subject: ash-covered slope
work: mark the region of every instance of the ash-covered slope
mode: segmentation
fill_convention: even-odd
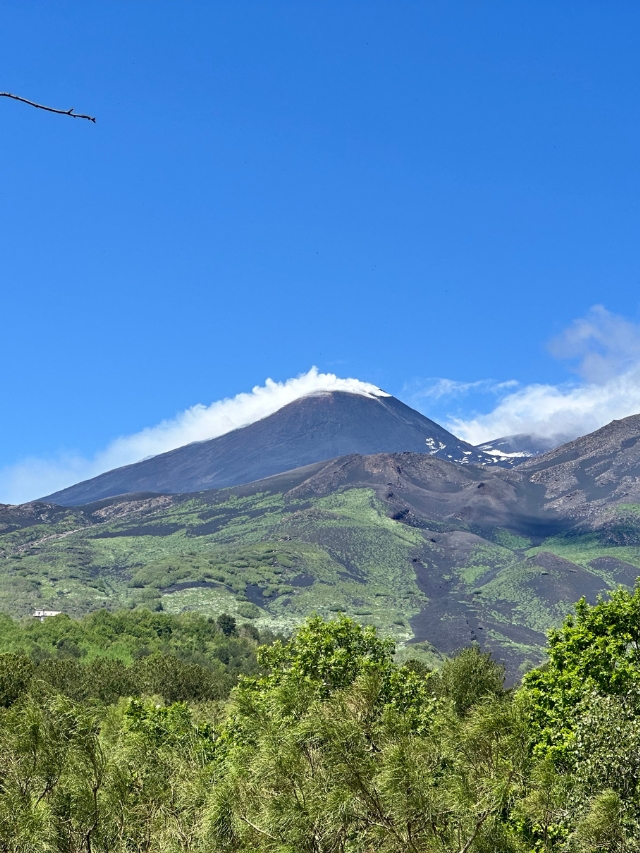
[[[194,443],[134,464],[117,469],[50,495],[43,500],[68,506],[85,504],[111,496],[136,492],[181,493],[226,487],[249,482],[320,461],[350,454],[368,455],[377,453],[420,452],[461,463],[494,463],[494,459],[457,438],[437,424],[391,396],[371,397],[334,390],[299,398],[263,420],[208,441]]]
[[[634,415],[621,420],[615,420],[598,430],[559,447],[541,456],[529,460],[518,467],[518,472],[528,478],[531,483],[543,486],[545,490],[545,507],[577,520],[593,518],[606,506],[624,503],[635,504],[640,503],[640,415]]]

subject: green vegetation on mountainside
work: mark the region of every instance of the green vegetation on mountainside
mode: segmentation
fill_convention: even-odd
[[[423,540],[419,532],[388,519],[384,508],[369,490],[356,489],[306,502],[289,502],[285,508],[281,495],[257,495],[245,498],[232,495],[212,505],[206,498],[195,497],[170,506],[141,521],[122,520],[74,529],[67,520],[62,525],[30,527],[1,536],[0,610],[22,616],[35,607],[51,607],[77,616],[101,606],[143,606],[174,612],[194,610],[214,616],[224,612],[254,620],[259,627],[291,628],[309,613],[352,612],[383,627],[393,626],[399,638],[412,636],[407,620],[418,611],[424,599],[417,586],[410,557]]]
[[[608,509],[599,528],[576,530],[533,543],[524,535],[500,528],[482,530],[459,523],[425,520],[416,525],[389,517],[389,508],[370,488],[345,488],[327,496],[299,499],[276,492],[240,494],[233,490],[163,498],[149,511],[114,512],[113,517],[96,521],[81,509],[58,510],[52,521],[0,531],[0,611],[23,617],[36,607],[56,609],[77,617],[100,608],[144,608],[175,614],[192,610],[214,618],[225,612],[263,629],[289,632],[312,612],[326,617],[341,611],[394,637],[401,645],[415,638],[422,641],[415,650],[432,659],[436,649],[447,651],[476,639],[515,666],[541,661],[545,630],[557,623],[581,594],[594,601],[598,592],[633,583],[640,570],[640,507],[632,504]],[[439,641],[448,632],[459,640]],[[462,635],[457,625],[468,626]]]

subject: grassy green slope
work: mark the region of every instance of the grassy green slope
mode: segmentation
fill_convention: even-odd
[[[68,522],[44,527],[35,526],[0,537],[5,556],[0,562],[0,609],[15,615],[24,615],[33,607],[52,607],[77,616],[101,606],[127,606],[142,604],[172,612],[194,609],[212,616],[224,612],[255,620],[255,624],[289,629],[312,610],[326,615],[339,610],[351,612],[395,633],[400,640],[411,637],[408,620],[424,602],[411,567],[410,553],[423,541],[419,532],[388,519],[384,508],[369,489],[352,489],[340,494],[305,502],[284,502],[279,494],[239,497],[233,494],[213,505],[205,498],[194,497],[174,504],[138,524],[128,519],[74,530]]]
[[[0,610],[21,617],[35,607],[50,607],[77,617],[95,609],[143,606],[171,613],[193,610],[215,617],[224,611],[266,629],[289,630],[312,611],[325,616],[342,610],[393,635],[400,644],[418,639],[418,648],[433,656],[434,648],[447,652],[474,639],[492,648],[513,667],[540,659],[546,629],[557,622],[583,593],[590,598],[621,583],[632,584],[640,569],[640,508],[634,505],[614,510],[598,530],[552,537],[532,548],[531,542],[506,530],[472,531],[463,524],[422,523],[414,526],[389,518],[389,509],[371,488],[345,488],[327,496],[300,500],[275,492],[244,495],[232,491],[173,497],[151,512],[91,524],[83,514],[71,509],[53,522],[0,532]]]
[[[506,654],[521,660],[524,668],[541,660],[541,638],[551,626],[559,625],[576,600],[584,596],[592,603],[602,594],[621,585],[632,587],[640,573],[640,547],[620,543],[611,533],[611,528],[624,529],[626,542],[636,541],[640,535],[640,506],[620,506],[608,509],[605,514],[605,523],[588,532],[572,529],[563,534],[549,537],[536,547],[523,547],[514,541],[509,549],[501,549],[483,560],[480,547],[459,571],[467,581],[473,581],[478,612],[489,627],[485,640]]]

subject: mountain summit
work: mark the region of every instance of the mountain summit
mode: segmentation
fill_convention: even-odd
[[[184,493],[226,487],[250,482],[306,465],[351,454],[368,455],[378,453],[416,452],[428,454],[459,463],[495,463],[495,459],[454,436],[436,423],[391,396],[369,396],[341,391],[315,392],[295,400],[266,418],[213,439],[190,444],[145,460],[113,470],[48,496],[44,500],[67,506],[85,504],[112,496],[136,492]]]

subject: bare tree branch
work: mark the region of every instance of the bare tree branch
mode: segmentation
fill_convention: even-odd
[[[72,116],[70,117],[85,119],[95,123],[97,118],[87,115],[74,113],[73,108],[69,110],[62,110],[39,104],[11,93],[5,92],[0,92],[0,97],[7,97],[32,106],[41,109],[58,114]]]

